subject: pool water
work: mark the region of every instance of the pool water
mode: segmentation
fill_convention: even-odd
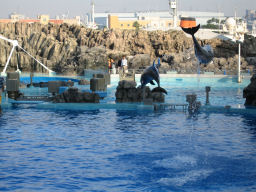
[[[168,94],[165,98],[166,103],[186,103],[186,94],[196,94],[198,99],[204,106],[206,99],[205,87],[210,85],[211,89],[210,94],[210,104],[214,106],[222,106],[231,105],[229,106],[243,105],[245,101],[243,97],[243,90],[250,82],[250,78],[243,79],[242,83],[237,83],[237,78],[175,78],[161,77],[161,86],[167,90]],[[119,79],[117,76],[111,79],[111,85],[108,86],[107,93],[107,97],[103,100],[101,100],[101,103],[115,103],[115,96],[116,88],[118,84]],[[48,88],[41,88],[33,87],[29,89],[21,89],[21,92],[25,93],[25,95],[48,95]],[[90,85],[82,86],[78,85],[78,80],[74,78],[68,78],[58,77],[58,79],[54,77],[48,77],[47,80],[62,80],[66,81],[70,79],[75,82],[75,86],[81,89],[86,90],[90,90]],[[32,82],[45,82],[47,78],[43,77],[34,77]],[[21,82],[30,83],[30,77],[25,77],[21,78]],[[136,77],[137,86],[141,85],[140,84],[139,77]],[[148,85],[152,90],[155,86],[148,84]]]
[[[155,112],[139,110],[126,110],[126,108],[108,109],[83,109],[85,110],[39,108],[28,105],[13,105],[5,110],[4,108],[0,118],[0,191],[152,191],[256,191],[256,123],[255,116],[228,112],[203,112],[192,116],[187,113],[176,111],[167,111]],[[197,84],[188,79],[177,80],[173,79],[161,79],[161,86],[167,89],[168,93],[165,101],[172,102],[176,98],[183,102],[185,98],[184,94],[194,92],[199,95],[198,99],[204,102],[204,88],[206,84],[212,86],[210,102],[218,105],[243,103],[242,92],[243,84],[238,84],[229,80],[225,82],[220,82],[216,79],[201,81]],[[108,97],[101,102],[112,103],[117,82],[113,80],[113,85],[108,88]],[[226,97],[225,103],[221,100]]]
[[[174,102],[172,103],[179,102],[183,103],[187,101],[185,99],[185,95],[193,93],[197,95],[198,100],[203,104],[205,104],[206,98],[205,87],[210,85],[211,89],[209,94],[210,98],[210,104],[214,106],[224,106],[229,105],[233,106],[238,104],[243,105],[245,101],[243,97],[243,90],[250,82],[250,78],[243,79],[242,83],[237,83],[237,78],[161,78],[161,86],[168,90],[168,95],[166,98],[166,102]]]

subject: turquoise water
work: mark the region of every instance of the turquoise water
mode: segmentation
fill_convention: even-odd
[[[178,102],[185,103],[185,95],[193,93],[197,95],[198,100],[203,104],[205,104],[206,98],[205,87],[210,85],[211,89],[210,94],[210,104],[214,106],[224,106],[229,105],[233,106],[238,104],[243,105],[245,101],[243,97],[243,90],[250,82],[249,78],[243,79],[242,83],[237,83],[237,78],[170,78],[161,78],[161,86],[168,90],[168,95],[166,98],[166,102],[174,102],[172,103]]]
[[[52,108],[40,107],[33,105],[13,105],[3,110],[0,119],[0,191],[153,191],[256,191],[256,125],[255,116],[229,112],[203,112],[193,116],[179,111],[167,111],[155,112],[141,109],[129,110],[129,105],[119,105],[115,109],[114,98],[115,88],[118,80],[113,79],[112,86],[108,88],[108,96],[100,105],[113,107],[92,108],[96,105],[85,105],[83,110],[76,110],[76,105],[70,104],[75,107]],[[162,78],[161,85],[169,91],[165,102],[185,101],[185,94],[193,92],[199,95],[200,102],[205,102],[204,87],[209,84],[212,88],[210,100],[211,104],[221,105],[243,103],[242,92],[244,84],[237,84],[231,79],[223,82],[218,79],[209,79],[201,80],[198,85],[197,79],[185,79],[179,80]]]
[[[165,99],[165,103],[186,103],[186,95],[192,93],[196,94],[199,101],[204,105],[206,100],[206,96],[205,89],[206,86],[210,86],[211,90],[209,94],[210,96],[210,104],[214,106],[224,106],[229,105],[233,106],[238,105],[243,105],[245,101],[243,97],[243,90],[250,82],[250,78],[243,79],[242,83],[237,83],[237,78],[181,78],[177,77],[173,78],[162,77],[160,80],[161,86],[167,90],[168,94]],[[113,79],[112,81],[114,85],[109,89],[109,95],[112,97],[108,99],[115,100],[114,95],[116,86],[118,82],[118,79]],[[136,80],[138,86],[140,85],[138,77]],[[154,86],[148,84],[150,88],[154,88]]]
[[[243,79],[242,83],[237,83],[237,78],[177,78],[179,77],[172,78],[163,77],[161,80],[161,86],[167,90],[168,94],[165,99],[166,103],[186,103],[186,94],[196,94],[199,101],[204,105],[206,100],[205,86],[211,86],[210,97],[210,104],[214,106],[221,106],[232,105],[230,106],[243,105],[246,100],[242,97],[244,88],[248,85],[250,81],[249,78]],[[108,96],[100,103],[115,103],[115,94],[119,79],[117,77],[111,79],[111,85],[109,85],[107,90]],[[25,93],[25,95],[48,95],[48,88],[38,88],[34,87],[29,89],[21,89],[21,92]],[[57,79],[54,77],[49,77],[48,81],[49,80],[62,80],[66,81],[70,79],[75,82],[75,86],[81,89],[86,90],[90,89],[90,85],[84,86],[80,86],[77,82],[78,80],[74,78],[64,78],[62,77]],[[34,77],[33,82],[42,82],[46,81],[46,77]],[[29,77],[26,77],[20,79],[24,82],[27,83],[31,82]],[[139,78],[136,78],[137,85],[140,85]],[[149,84],[150,88],[154,88],[155,87]]]

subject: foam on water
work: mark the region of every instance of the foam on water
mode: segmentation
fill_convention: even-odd
[[[205,179],[212,174],[213,170],[193,170],[191,171],[185,172],[175,177],[169,178],[161,178],[158,182],[161,184],[169,186],[175,186],[180,187],[186,184],[190,183],[194,183],[199,181]]]
[[[170,168],[175,169],[183,168],[187,167],[191,167],[196,166],[197,162],[196,158],[192,157],[193,156],[182,155],[178,155],[171,158],[168,158],[160,160],[156,160],[154,163],[156,167]]]

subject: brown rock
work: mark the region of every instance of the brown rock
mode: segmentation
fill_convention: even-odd
[[[156,57],[163,58],[163,62],[168,63],[170,68],[166,65],[163,71],[170,70],[176,70],[179,72],[186,72],[193,71],[196,67],[196,60],[194,56],[193,42],[191,38],[187,38],[182,31],[145,31],[141,30],[137,32],[134,30],[95,30],[77,26],[73,26],[65,24],[57,25],[50,24],[47,26],[36,23],[32,24],[22,23],[0,23],[0,33],[4,36],[11,39],[17,39],[22,47],[34,56],[48,65],[57,72],[66,73],[80,73],[85,69],[107,69],[107,58],[110,56],[117,60],[123,55],[130,56],[134,56],[130,61],[130,68],[138,68],[150,65]],[[235,70],[236,57],[238,50],[238,44],[233,42],[216,39],[198,41],[204,44],[209,44],[213,47],[215,58],[220,59],[214,61],[214,66],[209,66],[208,70],[228,70]],[[252,58],[256,58],[256,38],[245,34],[245,40],[242,46],[242,69],[247,69],[249,66],[255,68],[256,62]],[[22,70],[31,71],[31,64],[35,62],[21,50],[17,49],[17,55],[12,57],[8,70],[16,70],[17,63]],[[3,68],[11,49],[9,44],[0,40],[0,59],[1,67]],[[35,68],[35,72],[40,72],[45,71],[38,63]],[[162,55],[168,55],[172,60],[165,59]]]
[[[245,104],[243,105],[248,106],[256,106],[256,75],[254,74],[250,81],[251,81],[249,85],[248,86],[244,88],[243,93],[243,98],[246,98]]]

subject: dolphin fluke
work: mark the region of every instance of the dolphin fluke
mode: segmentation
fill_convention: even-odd
[[[161,92],[166,94],[167,96],[167,92],[164,88],[160,87],[157,87],[153,89],[152,92]]]
[[[182,26],[182,29],[184,32],[193,36],[199,29],[200,27],[200,23],[198,26],[190,28],[183,28]]]

